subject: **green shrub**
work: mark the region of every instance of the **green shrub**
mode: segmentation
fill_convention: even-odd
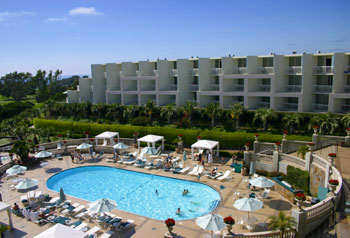
[[[176,147],[175,145],[165,144],[164,146],[165,150],[174,151],[175,151]]]
[[[296,189],[302,189],[307,194],[309,194],[309,173],[298,168],[288,165],[287,168],[287,175],[283,176],[283,179],[289,183]]]
[[[231,158],[232,157],[232,153],[227,151],[219,151],[219,155],[224,157],[228,157]]]

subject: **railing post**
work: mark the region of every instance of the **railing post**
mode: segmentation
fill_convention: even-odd
[[[345,138],[345,145],[346,147],[350,147],[350,128],[347,128],[346,130],[347,136]]]
[[[314,144],[315,148],[318,148],[318,127],[315,127],[314,125],[314,133],[312,137],[312,143]]]
[[[248,151],[244,151],[244,161],[243,159],[244,165],[249,166],[250,164],[250,152]]]
[[[300,211],[296,209],[293,209],[292,212],[292,217],[295,219],[296,223],[296,228],[297,232],[296,236],[297,238],[301,238],[305,236],[304,234],[306,233],[307,216],[307,212],[303,210]]]
[[[309,172],[310,172],[311,162],[312,164],[313,155],[311,151],[309,153],[308,151],[305,155],[305,170]]]
[[[273,172],[279,172],[279,160],[280,154],[278,150],[275,150],[273,153]]]
[[[287,152],[288,144],[288,140],[286,139],[282,139],[281,152],[283,153],[287,153],[288,151]]]
[[[255,140],[253,146],[253,152],[255,153],[259,153],[259,149],[260,143],[258,140]]]

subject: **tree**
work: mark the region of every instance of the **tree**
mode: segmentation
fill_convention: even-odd
[[[105,106],[103,105],[105,104],[99,103],[95,104],[94,103],[91,107],[92,114],[93,112],[96,116],[97,113],[99,119],[101,119],[101,116]]]
[[[345,128],[349,128],[350,126],[350,113],[348,113],[341,118],[341,122],[342,122]]]
[[[222,114],[222,110],[219,104],[217,103],[209,103],[205,108],[203,115],[207,115],[211,120],[211,126],[214,127],[215,125],[215,119]]]
[[[238,130],[240,126],[241,121],[241,117],[247,112],[247,108],[243,105],[240,103],[235,103],[230,106],[230,115],[233,120],[235,120],[236,129]]]
[[[22,162],[26,162],[28,158],[29,153],[31,148],[30,145],[23,140],[18,140],[20,141],[15,142],[10,152],[14,153],[20,158]]]
[[[12,97],[15,101],[20,101],[28,95],[28,89],[30,89],[31,88],[27,86],[33,76],[29,73],[22,73],[12,72],[14,73],[7,74],[4,76],[0,78],[0,94],[8,98]]]
[[[313,128],[314,125],[318,125],[319,127],[320,134],[322,134],[326,132],[327,130],[331,135],[338,126],[339,125],[337,120],[334,114],[330,112],[327,113],[319,114],[314,114],[309,123],[309,129]]]
[[[277,114],[274,109],[268,108],[260,108],[255,112],[253,120],[253,124],[254,123],[258,120],[260,120],[261,121],[263,125],[264,131],[266,131],[268,127],[268,121],[273,119],[277,119]]]
[[[35,97],[37,102],[43,102],[45,101],[57,93],[63,91],[62,87],[57,83],[58,79],[62,73],[62,71],[58,70],[57,69],[54,73],[50,70],[48,74],[47,75],[46,71],[38,70],[36,75],[33,77],[32,84],[37,90],[36,89]]]
[[[279,230],[281,234],[281,237],[283,238],[286,231],[295,229],[296,223],[294,218],[290,216],[285,215],[281,210],[278,215],[279,216],[272,216],[270,217],[269,228],[272,230]]]
[[[290,129],[290,133],[293,134],[295,130],[295,129],[299,128],[300,125],[302,120],[302,116],[300,114],[294,113],[288,113],[283,116],[282,120],[284,123],[284,125],[289,127]]]
[[[170,124],[170,121],[172,117],[175,113],[176,108],[175,110],[174,104],[167,104],[167,105],[161,108],[161,116],[166,118],[167,119],[167,123]]]
[[[145,106],[144,108],[145,110],[144,112],[148,118],[150,126],[151,124],[152,126],[152,122],[153,118],[152,116],[155,112],[156,108],[155,102],[151,100],[148,100],[148,101]]]
[[[187,101],[185,105],[183,106],[182,106],[184,114],[185,117],[188,118],[189,121],[192,121],[193,118],[192,117],[193,114],[197,105],[197,103],[192,101]]]

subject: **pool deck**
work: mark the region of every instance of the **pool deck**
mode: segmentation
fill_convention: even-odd
[[[105,158],[113,156],[109,153],[99,162],[86,162],[83,164],[73,164],[69,156],[65,156],[62,160],[50,159],[46,170],[37,165],[36,167],[29,168],[25,174],[18,177],[26,177],[40,180],[37,190],[55,197],[60,195],[46,188],[46,180],[51,176],[56,173],[66,169],[82,166],[103,165],[164,176],[193,181],[198,181],[197,177],[186,175],[174,174],[170,172],[166,172],[161,169],[157,170],[146,170],[146,169],[106,162]],[[224,217],[230,215],[237,221],[233,228],[233,233],[244,233],[249,232],[236,223],[242,217],[247,215],[247,212],[239,211],[233,207],[234,199],[241,198],[248,196],[249,191],[245,182],[248,178],[232,171],[230,175],[231,179],[224,181],[219,181],[210,179],[203,175],[199,181],[213,187],[220,193],[222,201],[214,212]],[[115,233],[114,237],[132,237],[136,238],[153,237],[163,237],[167,230],[164,221],[160,221],[118,210],[114,210],[110,212],[126,220],[131,219],[135,221],[135,225],[126,231]],[[278,193],[272,190],[267,199],[264,200],[264,205],[262,209],[249,213],[249,216],[257,217],[258,223],[266,223],[269,217],[273,215],[277,215],[279,211],[285,211],[288,215],[294,206]],[[39,226],[32,222],[27,221],[23,218],[12,215],[13,224],[15,229],[12,232],[6,231],[6,237],[33,237],[53,225],[48,224],[43,226]],[[176,222],[173,232],[177,233],[181,237],[208,237],[210,231],[205,231],[196,225],[195,219]],[[9,187],[12,183],[12,180],[2,179],[0,186],[3,201],[13,206],[14,201],[22,207],[20,200],[20,196],[26,194],[11,190]],[[227,159],[225,164],[215,163],[211,166],[206,167],[207,171],[211,171],[212,167],[218,167],[220,171],[224,172],[230,168],[229,165],[232,161]],[[0,212],[0,222],[4,224],[8,224],[8,218],[6,212]],[[86,201],[66,195],[67,199],[85,205],[89,203]],[[187,160],[184,166],[191,166],[197,164],[198,162]],[[97,224],[89,223],[90,229]],[[101,229],[100,237],[105,230]],[[234,194],[239,191],[239,195]],[[174,155],[178,157],[183,155]],[[220,187],[222,184],[224,188]]]

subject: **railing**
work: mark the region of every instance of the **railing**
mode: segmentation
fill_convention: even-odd
[[[286,87],[286,91],[289,92],[301,92],[301,85],[287,85]]]
[[[234,67],[233,70],[233,74],[246,74],[246,67]]]
[[[279,161],[285,161],[299,166],[303,168],[305,168],[305,160],[286,154],[282,154],[281,152],[281,160]]]
[[[222,69],[220,68],[212,68],[211,71],[211,75],[216,75],[214,76],[219,75],[222,73]]]
[[[219,91],[219,84],[211,84],[208,89],[207,91]]]
[[[156,86],[155,85],[151,85],[143,88],[141,88],[141,91],[155,91],[156,90]]]
[[[350,65],[346,65],[348,66],[345,66],[344,70],[344,74],[350,74]]]
[[[314,85],[314,92],[321,93],[331,93],[332,91],[332,85]]]
[[[171,69],[169,73],[169,75],[174,76],[178,75],[177,74],[177,69]]]
[[[193,84],[189,85],[189,90],[192,91],[198,91],[199,87],[199,85],[197,84]]]
[[[333,73],[333,66],[314,66],[313,71],[314,74],[326,74]]]
[[[350,92],[350,85],[344,85],[344,91],[346,92]]]
[[[261,85],[258,85],[260,91],[265,92],[270,92],[270,90],[271,86],[269,85],[259,84]]]
[[[323,112],[328,111],[328,104],[318,104],[314,103],[313,105],[313,109],[318,112]]]
[[[293,74],[291,75],[297,74],[301,74],[302,72],[302,66],[288,66],[290,67],[286,67],[285,70],[285,74]]]
[[[288,111],[297,111],[298,109],[298,103],[285,103],[285,109]]]
[[[332,206],[331,202],[329,202],[329,199],[325,198],[327,199],[322,202],[318,203],[315,205],[314,205],[313,209],[306,211],[307,213],[307,223],[309,223],[317,219],[319,219],[320,216],[325,216],[331,210]]]
[[[274,149],[274,143],[264,142],[259,142],[259,151],[257,152],[261,153],[263,151],[273,151]]]
[[[350,105],[348,104],[343,104],[342,107],[342,112],[347,112],[345,113],[350,112]]]
[[[282,236],[282,234],[278,231],[267,231],[263,232],[245,233],[235,234],[231,235],[238,238],[242,237],[247,238],[245,237],[254,238],[281,238]],[[296,236],[296,232],[293,230],[289,230],[291,231],[285,231],[283,237],[286,238],[295,238]]]
[[[192,76],[197,76],[198,75],[198,71],[200,70],[197,69],[190,69],[189,71],[189,75]]]
[[[258,108],[270,108],[270,103],[268,102],[258,102]]]
[[[273,74],[274,72],[274,67],[258,67],[258,74]]]
[[[171,85],[170,84],[169,91],[177,91],[177,85],[175,84]]]
[[[141,73],[138,69],[138,71],[136,71],[136,75],[139,77],[146,76],[156,76],[155,72],[157,72],[158,75],[158,71],[157,70],[153,70],[149,72],[145,73],[144,71],[141,75]]]

